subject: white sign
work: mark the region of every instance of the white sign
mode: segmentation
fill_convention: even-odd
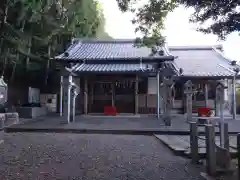
[[[148,77],[148,94],[157,94],[157,78],[155,77]]]
[[[40,103],[40,90],[36,88],[33,88],[29,87],[28,96],[28,102],[31,103]]]

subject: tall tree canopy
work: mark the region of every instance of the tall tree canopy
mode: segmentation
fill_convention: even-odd
[[[104,27],[104,17],[96,0],[1,0],[0,5],[0,66],[2,70],[1,73],[4,74],[6,69],[11,69],[8,75],[11,80],[16,79],[22,75],[29,78],[28,73],[30,71],[35,72],[40,71],[45,74],[45,82],[47,82],[51,64],[50,58],[64,50],[73,37],[83,38],[81,37],[96,37],[99,33],[99,31],[104,32],[104,29],[99,27]]]
[[[119,7],[123,12],[130,11],[134,13],[136,18],[133,21],[133,23],[138,25],[136,31],[142,32],[145,38],[147,37],[151,39],[155,37],[159,37],[162,44],[164,39],[161,35],[161,31],[164,27],[163,24],[168,12],[172,11],[181,4],[187,7],[193,7],[195,11],[192,15],[190,21],[195,23],[199,23],[199,31],[206,33],[212,33],[218,35],[222,40],[230,33],[235,31],[240,32],[240,0],[147,0],[117,0]],[[211,25],[206,26],[205,22]]]
[[[142,0],[117,0],[119,8],[120,8],[123,12],[130,11],[135,14],[135,19],[132,20],[132,23],[136,25],[137,27],[135,31],[140,32],[144,35],[142,40],[138,39],[136,43],[141,45],[141,44],[149,46],[152,46],[152,44],[162,44],[165,42],[165,38],[162,35],[162,31],[164,28],[164,21],[168,13],[168,12],[173,11],[176,6],[177,5],[175,0],[148,0],[150,1]]]
[[[183,4],[188,7],[193,7],[195,10],[190,21],[195,23],[199,23],[201,24],[207,22],[211,25],[205,26],[207,27],[201,26],[200,25],[199,31],[201,31],[205,33],[212,33],[217,35],[222,39],[223,39],[229,34],[233,32],[239,32],[240,30],[240,1],[238,0],[179,0],[179,3]]]

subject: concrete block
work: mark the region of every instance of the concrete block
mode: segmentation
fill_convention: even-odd
[[[19,117],[22,118],[37,118],[35,117],[45,116],[47,113],[47,108],[45,107],[21,107],[17,108],[17,110],[18,114],[19,112]]]

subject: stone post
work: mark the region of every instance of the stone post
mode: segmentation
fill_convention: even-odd
[[[63,102],[64,100],[63,114],[65,118],[63,119],[67,120],[67,123],[70,123],[70,119],[71,107],[70,108],[71,104],[71,95],[72,81],[72,77],[73,76],[69,75],[68,76],[64,78],[63,89],[64,98]]]
[[[205,125],[206,141],[206,168],[207,172],[210,176],[214,176],[216,173],[216,152],[215,137],[215,133],[214,126],[211,124],[207,124]]]
[[[229,141],[228,128],[228,123],[226,122],[224,122],[224,141],[225,139],[224,143],[224,147],[227,151],[228,150],[229,153]]]
[[[172,88],[174,81],[173,83],[173,78],[168,78],[164,77],[163,80],[163,92],[164,106],[165,106],[164,110],[164,114],[163,118],[166,125],[167,126],[171,126],[171,118],[172,102]]]
[[[238,166],[238,179],[240,179],[240,133],[238,133],[237,136],[237,158],[238,164],[237,162]]]
[[[74,89],[73,92],[73,100],[72,105],[73,103],[72,112],[72,121],[75,122],[76,112],[76,97],[77,97],[79,93],[79,89],[76,85],[73,89]]]
[[[219,105],[220,109],[220,124],[219,122],[220,128],[220,141],[221,147],[224,147],[224,141],[225,143],[224,134],[224,117],[223,113],[224,109],[224,88],[225,88],[223,84],[221,83],[219,83],[216,88],[216,101]]]
[[[190,122],[190,142],[191,152],[191,156],[192,160],[191,158],[193,164],[197,164],[199,161],[198,146],[198,137],[197,122]]]
[[[188,122],[192,121],[192,101],[193,89],[193,85],[191,81],[192,80],[189,80],[185,83],[184,88],[184,94],[186,94],[186,106],[187,120]]]

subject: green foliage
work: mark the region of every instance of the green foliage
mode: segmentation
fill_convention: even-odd
[[[141,40],[137,38],[137,44],[141,44],[143,45],[150,46],[158,44],[160,45],[165,43],[165,37],[162,36],[162,31],[164,28],[164,21],[168,13],[169,12],[173,10],[176,6],[176,4],[177,4],[175,0],[150,0],[145,3],[143,3],[147,1],[139,0],[117,0],[119,7],[123,12],[130,11],[134,13],[135,13],[135,19],[132,20],[132,23],[136,25],[137,27],[135,31],[137,32],[141,32],[143,34],[143,38]],[[140,7],[139,4],[143,4]]]
[[[74,37],[80,38],[85,37],[97,37],[100,26],[102,34],[104,31],[104,17],[102,13],[98,8],[98,3],[94,0],[1,0],[0,5],[0,65],[3,69],[2,73],[4,73],[5,68],[11,67],[13,72],[19,72],[27,74],[26,71],[46,71],[45,75],[46,79],[51,68],[50,58],[64,51],[70,40]],[[9,79],[13,79],[11,76]]]
[[[132,23],[137,25],[136,31],[140,31],[144,36],[143,41],[144,45],[149,45],[149,41],[151,42],[150,44],[155,44],[159,40],[164,44],[164,37],[162,37],[161,31],[164,27],[164,20],[167,15],[167,13],[171,11],[179,5],[184,5],[187,7],[193,7],[195,10],[191,17],[190,22],[197,23],[200,25],[198,30],[205,33],[212,33],[218,35],[222,39],[232,32],[240,32],[240,9],[239,11],[240,4],[239,0],[147,0],[149,1],[141,0],[117,0],[119,7],[123,12],[130,11],[135,13],[135,18]],[[205,22],[208,22],[212,21],[209,26],[206,26]],[[144,43],[147,38],[148,43]],[[144,4],[141,6],[138,4]]]
[[[233,32],[239,32],[240,30],[240,12],[239,8],[240,4],[239,0],[185,0],[179,0],[181,4],[183,4],[188,7],[193,7],[195,10],[190,20],[191,22],[198,23],[202,24],[206,22],[212,21],[209,26],[205,27],[201,26],[198,30],[205,33],[212,33],[217,35],[222,39],[223,39],[229,34]]]

